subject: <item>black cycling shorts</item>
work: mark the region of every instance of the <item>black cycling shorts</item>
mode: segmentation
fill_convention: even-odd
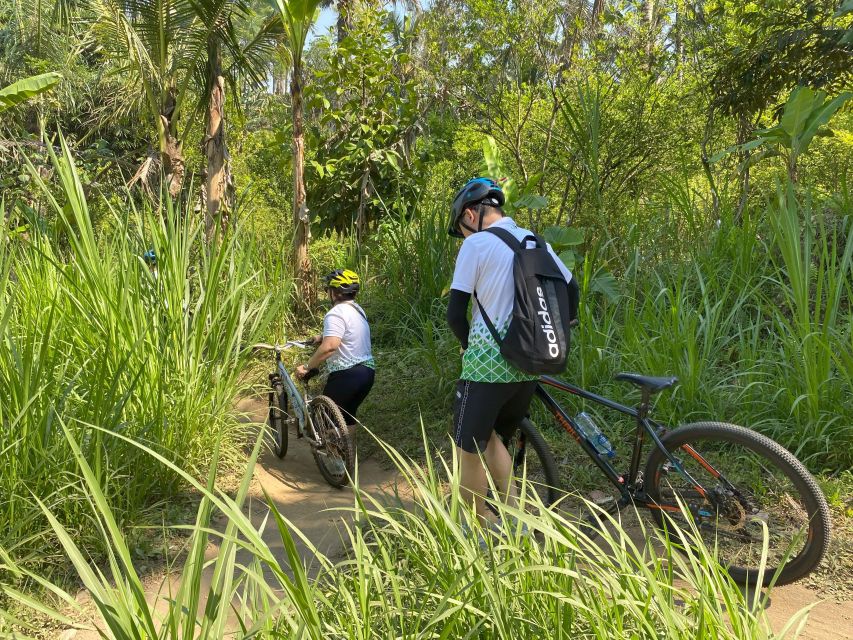
[[[477,382],[461,380],[457,384],[454,406],[453,436],[455,444],[464,451],[471,453],[484,452],[493,432],[503,437],[510,437],[521,421],[527,416],[531,400],[538,381],[503,383]]]
[[[375,375],[375,370],[363,364],[359,364],[347,369],[331,373],[328,377],[322,393],[334,401],[342,411],[347,425],[352,425],[356,423],[356,411],[369,393],[374,383]]]

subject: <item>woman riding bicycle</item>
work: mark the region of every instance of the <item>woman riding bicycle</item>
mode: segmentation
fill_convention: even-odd
[[[374,383],[375,373],[375,364],[372,354],[370,328],[364,311],[354,300],[360,288],[360,278],[354,271],[347,269],[338,269],[326,275],[324,279],[332,306],[325,316],[322,335],[314,336],[312,341],[319,346],[307,363],[296,368],[296,376],[303,379],[310,370],[317,368],[322,364],[329,375],[323,393],[335,402],[341,410],[348,426],[355,425],[357,410],[369,393]]]

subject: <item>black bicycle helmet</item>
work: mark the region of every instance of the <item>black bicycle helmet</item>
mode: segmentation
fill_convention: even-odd
[[[498,207],[504,206],[505,196],[499,184],[490,178],[479,177],[471,180],[458,191],[453,201],[451,217],[448,232],[450,236],[460,238],[464,237],[458,228],[460,219],[466,208],[476,204],[487,204]],[[479,222],[482,224],[482,215]]]
[[[357,273],[348,269],[338,269],[331,272],[325,276],[324,280],[327,288],[330,288],[345,294],[356,294],[360,289],[360,279]]]

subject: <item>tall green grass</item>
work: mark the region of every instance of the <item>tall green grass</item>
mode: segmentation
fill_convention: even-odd
[[[780,187],[777,197],[762,208],[746,208],[736,224],[729,210],[723,211],[718,224],[696,210],[689,216],[683,211],[699,205],[691,187],[671,182],[662,195],[679,214],[650,221],[657,227],[630,225],[632,219],[648,219],[648,212],[624,211],[625,233],[617,238],[602,237],[602,229],[588,229],[583,254],[574,270],[582,291],[580,327],[572,333],[572,352],[565,376],[589,389],[631,402],[637,397],[631,388],[612,382],[612,375],[621,370],[680,377],[680,387],[656,398],[658,416],[674,424],[700,419],[719,419],[762,430],[788,447],[816,471],[845,469],[853,464],[853,390],[853,213],[849,199],[841,196],[815,205],[809,192],[795,193],[790,185]],[[418,372],[422,385],[434,390],[435,401],[448,406],[452,381],[458,373],[458,345],[445,326],[446,289],[450,282],[458,244],[447,238],[439,207],[386,225],[364,252],[373,284],[366,292],[374,317],[375,335]],[[595,290],[592,277],[603,267],[616,274],[622,295],[616,304]],[[605,422],[618,417],[602,414]]]
[[[77,479],[77,463],[61,428],[69,429],[121,522],[138,517],[141,509],[175,492],[181,481],[125,441],[103,435],[109,431],[146,444],[190,469],[211,461],[214,443],[222,440],[227,447],[237,442],[236,421],[229,413],[246,357],[245,346],[261,334],[275,308],[264,295],[250,301],[247,295],[257,276],[237,235],[207,247],[190,211],[167,202],[153,211],[149,204],[137,209],[130,197],[108,210],[118,231],[110,236],[96,237],[83,187],[64,140],[61,155],[51,157],[61,189],[55,195],[35,170],[30,171],[57,225],[47,225],[31,210],[28,234],[0,235],[0,438],[3,447],[0,474],[0,544],[9,552],[51,560],[55,547],[38,501],[43,502],[70,533],[94,549],[104,540],[88,523],[88,496]],[[160,275],[155,279],[140,258],[149,246],[157,252]]]
[[[501,511],[507,527],[505,535],[484,534],[484,546],[459,525],[474,518],[458,500],[456,460],[437,459],[428,447],[427,465],[414,464],[385,443],[380,443],[400,474],[399,494],[384,497],[362,493],[355,478],[352,522],[344,532],[345,558],[334,563],[305,540],[314,557],[300,558],[294,542],[303,535],[270,503],[265,525],[277,528],[283,552],[278,558],[243,509],[248,487],[261,443],[258,439],[238,493],[233,499],[215,490],[212,473],[205,486],[149,448],[146,453],[196,487],[204,495],[190,538],[178,588],[168,587],[158,608],[149,601],[97,476],[69,429],[63,429],[91,506],[92,521],[111,543],[107,568],[94,567],[46,505],[39,503],[98,609],[95,624],[106,637],[118,640],[166,639],[273,638],[542,638],[636,638],[641,637],[741,639],[774,637],[763,614],[762,595],[746,597],[703,546],[693,547],[695,532],[684,531],[673,541],[646,530],[663,552],[638,545],[619,527],[607,527],[595,540],[583,533],[576,522],[551,511],[537,517],[522,509]],[[27,611],[51,617],[68,626],[79,624],[79,604],[67,593],[2,554],[0,567],[13,576],[29,578],[53,596],[53,602],[39,602],[11,587],[3,586],[3,593],[16,606],[1,612],[9,635],[16,624],[22,633],[32,628]],[[203,587],[203,551],[209,542],[217,542],[220,551],[208,567],[210,587]],[[211,529],[211,516],[219,512],[227,518],[224,529]],[[320,570],[312,580],[306,571],[308,561]],[[535,532],[535,538],[521,534],[522,521]],[[675,549],[676,543],[694,550],[684,556]],[[237,561],[237,551],[251,558],[247,563]]]

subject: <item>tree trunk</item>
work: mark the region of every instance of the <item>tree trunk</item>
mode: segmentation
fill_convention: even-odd
[[[597,35],[600,17],[604,10],[605,6],[605,0],[594,0],[592,10],[591,27],[592,25],[593,36]]]
[[[174,200],[180,195],[185,172],[185,163],[182,151],[182,142],[176,139],[171,130],[171,123],[167,116],[160,114],[160,151],[161,161],[169,194]]]
[[[353,0],[337,0],[337,10],[336,35],[338,45],[347,36],[352,28],[352,20]]]
[[[655,34],[655,9],[654,0],[644,0],[644,12],[645,24],[647,29],[646,40],[646,56],[649,62],[650,69],[652,65],[652,58],[654,50]]]
[[[228,227],[228,213],[232,204],[233,185],[229,162],[229,156],[225,136],[225,123],[224,114],[225,94],[224,79],[221,74],[221,50],[217,40],[209,46],[209,99],[206,136],[202,147],[207,160],[205,189],[206,193],[205,230],[206,241],[210,242],[214,235],[218,219],[224,232]]]
[[[540,196],[544,196],[545,190],[545,178],[549,155],[549,151],[557,115],[559,111],[559,102],[555,94],[553,100],[552,110],[546,135],[540,170],[541,177],[539,183],[538,192]]]
[[[165,98],[161,104],[158,122],[158,131],[160,158],[169,194],[173,199],[177,198],[181,191],[185,173],[185,162],[182,151],[182,142],[177,139],[173,120],[177,108],[174,87],[166,87]]]
[[[707,146],[713,133],[714,117],[713,109],[709,109],[705,125],[705,130],[702,138],[700,142],[701,162],[705,175],[708,181],[710,190],[712,195],[712,212],[715,217],[719,215],[720,201],[719,194],[714,176],[707,153]]]
[[[286,74],[282,68],[274,62],[272,66],[273,82],[273,95],[286,95]]]
[[[367,200],[370,196],[369,187],[369,178],[370,172],[369,165],[366,161],[364,168],[361,181],[359,203],[356,224],[356,228],[357,240],[359,244],[362,242],[366,228],[369,222],[366,217],[366,208]]]
[[[733,215],[733,223],[739,227],[742,222],[742,216],[748,201],[750,186],[750,169],[749,164],[751,151],[744,151],[739,154],[740,158],[741,172],[740,176],[741,188],[741,197],[738,206]],[[738,131],[736,144],[741,145],[745,143],[751,136],[753,128],[750,122],[744,115],[740,115],[738,122]]]
[[[678,70],[678,77],[679,81],[683,81],[684,75],[684,67],[686,62],[683,32],[683,18],[680,10],[680,6],[676,3],[674,10],[674,41]]]
[[[304,183],[304,142],[303,119],[302,84],[302,72],[301,65],[295,66],[292,70],[290,89],[291,93],[293,128],[293,160],[294,194],[293,208],[294,214],[294,238],[293,245],[294,271],[300,283],[301,291],[305,300],[310,299],[310,261],[308,252],[309,232],[309,214],[306,204],[306,195]]]

